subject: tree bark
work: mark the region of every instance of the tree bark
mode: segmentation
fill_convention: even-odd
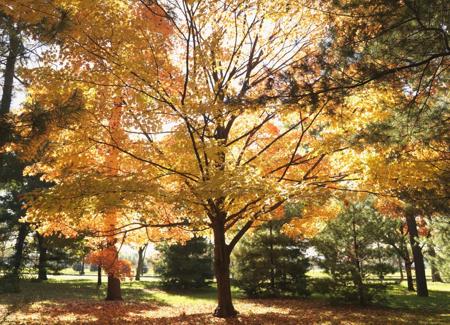
[[[23,258],[23,253],[26,237],[28,233],[28,224],[23,223],[19,225],[19,230],[15,245],[15,252],[12,258],[12,275],[18,278],[20,275]]]
[[[214,269],[217,285],[218,305],[214,312],[214,316],[222,318],[226,318],[236,316],[237,312],[234,308],[232,301],[230,277],[230,251],[225,240],[224,216],[219,216],[215,221],[213,226],[214,240]]]
[[[38,269],[38,280],[42,281],[47,280],[48,280],[47,274],[47,270],[46,266],[47,262],[47,248],[45,242],[45,238],[41,235],[37,233],[36,235],[37,237],[39,254]]]
[[[415,291],[412,274],[412,267],[411,269],[412,262],[408,259],[404,259],[405,271],[407,279],[407,283],[408,291]]]
[[[354,259],[354,264],[356,268],[352,275],[354,284],[357,287],[359,300],[360,305],[365,305],[366,303],[365,294],[365,290],[363,281],[362,276],[362,268],[360,259],[359,254],[359,246],[357,241],[356,226],[355,220],[354,219],[352,223],[353,237]]]
[[[12,102],[13,85],[15,70],[15,65],[19,54],[20,46],[20,40],[15,32],[12,27],[9,33],[9,51],[8,56],[6,60],[5,68],[3,76],[3,81],[2,96],[0,106],[0,117],[10,112],[11,100]]]
[[[121,294],[121,286],[120,279],[116,278],[112,274],[108,274],[107,293],[106,300],[112,301],[123,300]]]
[[[100,287],[102,283],[102,271],[100,266],[98,266],[97,269],[97,286]]]
[[[402,263],[401,259],[398,255],[398,265],[400,273],[400,283],[404,281],[404,277]]]
[[[410,243],[412,248],[416,279],[417,295],[423,297],[428,297],[428,291],[426,279],[425,270],[424,260],[421,248],[418,242],[418,235],[417,224],[415,218],[414,211],[410,210],[406,212],[406,218],[409,235],[410,239]]]
[[[146,247],[146,245],[139,247],[138,252],[138,263],[137,263],[135,279],[136,281],[140,281],[140,276],[142,275],[143,271],[144,256],[144,252]]]
[[[81,275],[85,275],[85,257],[83,254],[81,261],[81,267],[79,273]]]
[[[269,225],[270,243],[270,282],[273,295],[275,292],[275,266],[274,257],[273,238],[273,234],[272,225],[271,221],[269,221]]]
[[[431,258],[430,264],[431,266],[432,282],[443,282],[438,269],[437,270],[436,264],[434,259],[436,258],[436,253],[433,245],[429,243],[428,248],[428,252]]]

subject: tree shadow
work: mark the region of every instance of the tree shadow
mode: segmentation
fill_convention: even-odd
[[[429,297],[418,297],[415,292],[410,292],[405,288],[393,287],[389,292],[387,299],[387,306],[391,308],[397,309],[410,310],[421,310],[426,312],[443,313],[449,313],[450,311],[449,305],[450,305],[450,291],[443,291],[429,290]]]
[[[364,306],[344,304],[339,305],[330,303],[324,300],[304,299],[285,299],[279,300],[257,299],[251,301],[262,308],[269,308],[274,306],[283,307],[289,311],[285,314],[275,313],[269,313],[262,315],[252,315],[249,320],[247,315],[240,317],[244,324],[253,324],[254,321],[264,321],[264,319],[272,319],[274,324],[301,324],[324,323],[338,324],[342,323],[369,324],[450,324],[450,318],[448,314],[437,314],[424,309],[420,310],[415,310],[395,309],[384,306]]]
[[[173,295],[181,296],[192,299],[211,300],[215,300],[217,297],[217,289],[212,286],[208,286],[196,288],[179,289],[177,288],[166,287],[160,284],[152,282],[145,282],[141,284],[148,290],[157,290],[162,291],[168,294]]]
[[[450,323],[449,316],[409,310],[374,307],[362,307],[351,305],[332,305],[326,301],[315,299],[236,299],[235,306],[240,313],[238,317],[227,319],[217,319],[212,316],[214,301],[210,299],[215,293],[215,288],[206,289],[202,292],[197,292],[197,298],[204,296],[197,303],[183,299],[166,302],[154,296],[151,291],[161,287],[139,283],[124,283],[123,288],[124,301],[120,302],[104,301],[104,287],[97,291],[95,283],[81,280],[63,282],[25,283],[22,293],[15,296],[12,294],[0,295],[0,323],[14,324],[18,323],[35,324],[189,324],[222,324],[227,325],[250,324],[318,324],[322,323],[335,324],[345,323],[364,324],[427,324]],[[191,293],[177,290],[177,294],[191,297]]]

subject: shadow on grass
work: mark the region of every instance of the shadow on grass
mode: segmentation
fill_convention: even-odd
[[[63,282],[52,280],[41,282],[26,280],[22,280],[20,286],[20,293],[8,293],[0,295],[0,305],[12,305],[17,303],[21,304],[42,301],[51,301],[56,302],[61,300],[70,299],[95,300],[99,301],[104,299],[106,295],[106,284],[102,284],[101,288],[97,288],[96,283],[88,280],[67,280]],[[137,301],[147,301],[159,304],[164,306],[164,302],[157,298],[150,292],[139,285],[136,285],[124,283],[122,286],[122,295],[124,300]]]
[[[153,282],[124,282],[122,286],[124,302],[104,302],[105,286],[97,290],[95,282],[87,280],[67,280],[60,282],[52,280],[44,283],[23,281],[21,293],[0,295],[0,323],[53,324],[201,324],[298,324],[343,323],[366,324],[446,324],[449,318],[436,312],[449,301],[449,292],[432,292],[426,306],[421,298],[406,294],[400,287],[393,287],[390,292],[391,296],[388,306],[401,309],[373,307],[360,307],[352,305],[331,305],[325,301],[316,299],[236,299],[235,306],[241,314],[235,318],[224,320],[215,319],[211,314],[216,297],[216,287],[212,287],[190,290],[163,290],[161,286]],[[405,310],[405,305],[418,310]],[[423,309],[430,305],[433,310]],[[241,296],[236,290],[237,297]],[[433,307],[435,303],[440,307]]]
[[[29,303],[44,301],[56,302],[69,299],[89,300],[102,301],[106,295],[106,286],[105,282],[100,288],[97,288],[96,283],[88,279],[76,279],[60,281],[51,279],[47,281],[41,282],[30,280],[22,280],[20,283],[21,292],[0,294],[0,306],[13,305],[19,304],[23,306]],[[215,285],[202,288],[185,290],[169,289],[163,287],[157,282],[143,281],[139,282],[135,281],[124,281],[121,286],[123,301],[140,302],[150,302],[161,305],[169,305],[172,303],[188,302],[198,300],[201,302],[206,301],[215,302],[217,297],[217,291]],[[237,288],[233,290],[237,293]],[[239,296],[239,292],[237,294],[233,296]]]
[[[214,304],[217,300],[217,288],[215,283],[211,283],[207,286],[198,288],[180,289],[167,287],[158,282],[141,282],[141,285],[145,287],[148,290],[158,290],[161,292],[165,293],[167,297],[174,296],[183,297],[187,299],[194,300],[200,300],[214,302]],[[245,298],[244,294],[237,287],[232,287],[232,295],[234,299],[238,299]]]
[[[63,282],[52,280],[41,282],[29,280],[21,280],[19,293],[6,293],[0,295],[0,323],[11,323],[10,316],[26,320],[37,315],[51,321],[53,318],[61,320],[60,315],[69,315],[63,322],[71,323],[71,319],[78,321],[109,323],[118,317],[125,319],[141,313],[149,312],[168,305],[138,283],[122,283],[122,296],[125,301],[113,302],[104,301],[106,294],[106,285],[104,283],[99,289],[93,281],[81,280],[67,280]]]
[[[389,287],[387,300],[385,304],[388,307],[396,309],[406,309],[418,311],[450,314],[450,291],[443,291],[429,290],[429,297],[420,297],[416,295],[416,292],[409,291],[405,288],[398,286]]]
[[[253,299],[252,304],[260,306],[256,308],[267,309],[275,306],[287,309],[287,316],[279,313],[264,314],[261,319],[272,319],[274,324],[314,324],[318,323],[345,324],[446,324],[450,324],[450,317],[445,314],[439,314],[424,310],[397,310],[384,306],[364,306],[344,304],[338,305],[322,299],[301,298],[303,299]],[[247,315],[241,318],[246,319]]]

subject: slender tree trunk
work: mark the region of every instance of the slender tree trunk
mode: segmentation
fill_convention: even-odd
[[[400,283],[404,281],[404,276],[403,272],[402,261],[400,257],[398,255],[397,261],[398,259],[398,265],[400,273]]]
[[[432,281],[433,282],[443,282],[438,269],[437,270],[436,264],[434,259],[436,258],[436,253],[433,245],[429,243],[428,248],[428,252],[431,258],[430,265],[431,265]]]
[[[137,263],[135,279],[136,281],[140,281],[140,277],[142,274],[143,270],[143,266],[144,258],[143,254],[146,246],[140,246],[138,250],[138,263]]]
[[[112,274],[108,274],[107,293],[106,301],[107,300],[123,300],[121,294],[121,286],[120,279],[116,278]]]
[[[411,267],[412,263],[409,259],[405,259],[404,261],[406,277],[407,277],[407,286],[409,291],[415,291],[413,278],[412,273],[412,269]]]
[[[403,251],[403,255],[405,270],[407,281],[407,285],[408,291],[415,291],[413,278],[412,275],[412,271],[411,264],[412,266],[412,261],[410,257],[409,251],[407,247],[407,243],[406,239],[403,243],[404,243],[402,251]]]
[[[274,295],[275,291],[275,265],[274,261],[273,242],[273,237],[272,224],[269,220],[270,243],[270,280],[272,292]]]
[[[407,211],[406,216],[407,225],[410,238],[410,242],[412,249],[415,268],[416,281],[417,291],[417,295],[423,297],[428,297],[428,291],[426,279],[425,270],[424,260],[421,248],[418,242],[418,234],[417,225],[413,211]]]
[[[97,287],[100,287],[102,283],[102,270],[100,266],[98,266],[97,269]]]
[[[357,241],[356,230],[356,224],[354,219],[353,218],[352,224],[353,236],[354,260],[354,264],[356,269],[353,273],[353,281],[358,290],[358,294],[359,300],[360,305],[365,305],[366,303],[364,286],[362,276],[362,268],[360,259],[359,254],[359,246]]]
[[[217,283],[218,305],[214,312],[214,316],[222,318],[234,317],[238,313],[234,308],[232,301],[230,277],[230,252],[225,240],[224,217],[217,217],[213,225],[214,239],[214,270]]]
[[[79,272],[80,275],[85,275],[85,257],[83,254],[81,261],[81,268]]]
[[[38,267],[38,280],[42,281],[47,280],[48,280],[47,274],[47,270],[46,266],[47,262],[47,248],[45,243],[45,239],[42,235],[38,234],[36,234],[38,243],[39,256]]]
[[[13,84],[15,71],[15,65],[19,54],[20,46],[20,40],[17,35],[15,31],[11,29],[9,33],[9,52],[8,56],[6,60],[5,68],[3,76],[3,81],[2,96],[0,106],[0,116],[9,113],[12,99],[13,88]]]
[[[19,225],[19,230],[15,245],[15,250],[14,254],[12,258],[12,275],[18,278],[20,275],[21,268],[23,260],[23,252],[25,244],[26,237],[28,233],[29,227],[28,229],[28,224],[24,223],[23,223]]]
[[[382,264],[382,260],[380,244],[381,243],[377,242],[377,246],[378,260],[379,265],[381,265]],[[382,270],[380,270],[379,275],[379,279],[382,285],[384,278],[384,274]]]

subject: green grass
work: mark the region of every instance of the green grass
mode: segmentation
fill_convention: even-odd
[[[14,293],[0,294],[0,305],[9,305],[27,303],[38,301],[50,301],[57,302],[58,300],[69,299],[103,300],[106,295],[106,285],[104,282],[100,288],[96,288],[96,281],[90,278],[74,279],[70,276],[63,276],[53,277],[45,282],[40,282],[29,280],[22,280],[20,286],[22,292]],[[161,304],[190,304],[210,302],[215,304],[216,294],[216,288],[214,286],[192,290],[163,290],[156,281],[124,281],[122,284],[122,295],[125,301],[149,301]],[[233,294],[236,298],[242,296],[238,289],[233,288]]]
[[[312,278],[330,278],[330,277],[325,271],[321,270],[313,269],[314,270],[310,270],[305,274],[308,276]]]
[[[434,283],[430,282],[428,283],[429,297],[418,297],[415,292],[408,292],[405,281],[400,285],[389,286],[388,291],[387,299],[384,305],[391,308],[409,309],[450,315],[450,283]]]
[[[431,273],[426,275],[430,277],[427,282],[429,293],[429,297],[418,297],[416,292],[407,291],[407,284],[405,280],[401,284],[397,284],[397,282],[400,278],[400,273],[386,276],[384,281],[388,286],[386,301],[379,303],[380,306],[394,309],[411,310],[443,314],[450,316],[450,283],[445,283],[431,282]],[[312,270],[307,273],[307,275],[312,278],[326,278],[330,276],[321,270]],[[327,300],[329,297],[323,294],[313,293],[312,298],[323,300]],[[378,283],[378,280],[374,275],[373,280]]]

